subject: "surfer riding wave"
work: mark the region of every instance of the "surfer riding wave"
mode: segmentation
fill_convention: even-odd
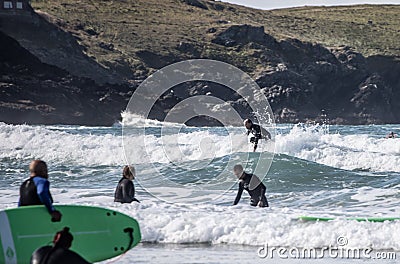
[[[258,124],[254,124],[251,119],[245,119],[244,121],[244,125],[247,130],[247,135],[248,137],[251,133],[252,135],[249,142],[253,144],[253,152],[255,152],[258,146],[258,141],[261,139],[271,140],[271,134],[265,129],[259,125]]]

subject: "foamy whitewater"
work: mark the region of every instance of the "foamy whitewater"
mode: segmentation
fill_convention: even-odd
[[[17,207],[19,185],[28,175],[28,165],[31,159],[43,159],[49,164],[51,189],[56,204],[80,204],[107,207],[127,214],[137,219],[141,227],[143,244],[118,260],[117,263],[220,263],[225,258],[231,263],[236,263],[229,256],[241,256],[251,263],[259,261],[256,250],[261,245],[292,247],[322,247],[334,244],[339,236],[346,236],[350,247],[371,247],[376,250],[387,250],[400,251],[400,221],[379,223],[347,221],[344,217],[400,217],[400,139],[386,139],[385,135],[392,131],[400,135],[400,127],[392,125],[374,126],[329,126],[278,125],[276,130],[275,155],[269,172],[264,179],[271,208],[265,209],[249,207],[248,195],[244,195],[238,206],[231,206],[236,194],[235,177],[224,166],[229,158],[246,153],[250,159],[256,159],[258,154],[248,153],[249,145],[243,128],[233,128],[234,134],[231,138],[224,128],[198,128],[184,127],[174,134],[176,124],[165,124],[155,121],[140,121],[131,117],[131,126],[146,124],[146,135],[139,129],[130,133],[130,147],[138,151],[135,157],[137,173],[136,194],[141,203],[120,205],[113,202],[113,193],[121,174],[122,166],[126,164],[121,125],[110,127],[52,126],[8,125],[0,122],[0,209]],[[190,204],[182,205],[164,202],[147,193],[145,189],[149,186],[156,186],[168,194],[190,192],[191,187],[199,185],[204,189],[204,182],[213,178],[216,173],[222,173],[225,189],[203,190],[209,194],[225,193],[220,198],[207,203],[197,203],[196,197],[191,197]],[[329,216],[338,218],[330,222],[303,222],[297,219],[300,215]],[[180,185],[175,189],[162,189],[163,181],[157,177],[157,171],[161,171]],[[171,164],[186,166],[201,164],[203,157],[212,158],[211,163],[193,171],[176,170]],[[163,147],[173,139],[177,139],[180,149],[170,153],[185,153],[165,157]],[[167,260],[170,251],[177,251],[176,258],[204,259],[198,262],[191,261]],[[221,256],[218,246],[234,248],[235,254]],[[141,143],[146,140],[147,154],[143,149]],[[161,130],[163,126],[171,128],[161,135]],[[161,252],[167,257],[154,259]],[[206,148],[213,157],[204,155]]]

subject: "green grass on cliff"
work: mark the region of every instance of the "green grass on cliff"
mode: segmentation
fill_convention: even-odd
[[[51,19],[65,30],[72,32],[83,46],[87,47],[87,53],[104,65],[116,64],[133,66],[140,63],[135,53],[140,50],[149,50],[162,55],[175,54],[179,53],[176,48],[180,42],[191,43],[201,51],[203,57],[214,53],[220,56],[232,56],[236,60],[245,60],[248,53],[230,55],[232,48],[225,48],[210,42],[214,35],[208,32],[210,28],[215,28],[217,32],[233,24],[248,24],[265,26],[266,32],[279,39],[289,38],[297,38],[301,40],[320,43],[329,47],[345,45],[353,47],[366,56],[380,54],[400,57],[400,5],[371,5],[340,7],[308,7],[267,11],[253,9],[226,3],[210,1],[204,1],[207,9],[198,8],[187,4],[180,0],[84,0],[32,0],[32,6],[44,14],[49,14]],[[110,50],[100,46],[101,42],[114,44],[114,48]],[[250,68],[254,69],[256,62],[248,62]]]
[[[306,7],[290,9],[285,9],[273,11],[274,15],[280,16],[275,18],[275,26],[281,28],[282,33],[288,36],[298,38],[302,40],[321,43],[327,46],[331,46],[346,45],[354,47],[365,56],[378,55],[400,56],[400,5],[361,5],[363,6],[339,7]]]

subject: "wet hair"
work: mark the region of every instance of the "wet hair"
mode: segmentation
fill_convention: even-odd
[[[71,247],[73,239],[73,235],[69,232],[70,228],[66,227],[64,227],[61,231],[57,232],[54,239],[54,246],[57,247],[65,248],[67,249]]]
[[[130,166],[126,165],[125,167],[124,165],[123,172],[123,177],[128,178],[135,173],[135,168],[132,166]]]
[[[47,165],[44,161],[40,160],[33,160],[30,165],[29,167],[30,173],[35,175],[40,176],[47,178],[48,178],[48,170]]]
[[[234,166],[233,169],[235,171],[243,171],[243,166],[239,164],[238,164]]]
[[[252,124],[253,123],[251,119],[246,119],[245,118],[244,123],[248,123]]]

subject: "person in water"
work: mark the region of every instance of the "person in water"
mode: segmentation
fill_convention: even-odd
[[[396,135],[393,131],[387,135],[386,138],[396,138],[397,137],[397,133]]]
[[[247,130],[247,136],[250,135],[251,132],[252,136],[250,139],[250,142],[253,143],[253,152],[255,152],[258,146],[258,141],[261,139],[267,139],[267,140],[271,139],[271,135],[267,130],[263,128],[259,125],[258,124],[254,124],[250,119],[245,119],[244,121],[244,125]]]
[[[126,203],[130,203],[134,201],[141,203],[140,202],[140,201],[135,198],[135,188],[133,182],[134,181],[136,175],[134,166],[124,166],[123,171],[123,176],[118,183],[118,184],[115,191],[115,197],[114,202]]]
[[[49,189],[50,185],[48,178],[48,170],[47,165],[44,161],[38,160],[34,160],[29,164],[30,177],[21,184],[20,189],[20,196],[18,206],[45,205],[52,218],[52,221],[56,222],[60,221],[62,216],[60,212],[55,209],[53,205],[53,200]]]
[[[85,264],[90,263],[76,253],[68,249],[72,246],[73,236],[69,231],[69,227],[64,227],[62,231],[57,232],[53,240],[53,246],[44,246],[36,250],[32,255],[30,262],[32,264]]]
[[[269,206],[266,196],[265,197],[266,188],[259,178],[255,175],[244,172],[242,165],[235,165],[233,169],[234,174],[239,180],[239,187],[238,192],[233,205],[237,205],[241,198],[244,189],[249,193],[251,199],[249,204],[252,206],[265,207]]]

